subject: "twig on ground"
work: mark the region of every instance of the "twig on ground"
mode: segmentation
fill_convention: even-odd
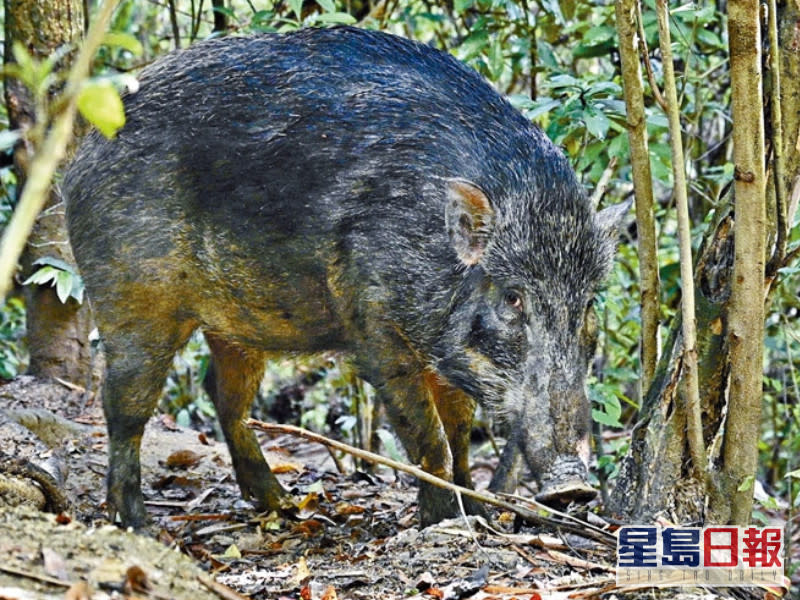
[[[46,575],[42,575],[34,572],[4,565],[0,565],[0,571],[12,575],[22,577],[48,584],[68,588],[72,586],[73,582],[60,580]]]
[[[54,380],[63,386],[73,391],[82,393],[86,393],[88,391],[84,387],[80,386],[68,381],[58,377],[54,377]]]
[[[430,474],[418,467],[410,465],[363,450],[296,426],[268,423],[251,418],[247,422],[247,426],[272,434],[290,434],[329,446],[371,463],[384,465],[395,470],[407,473],[425,482],[500,508],[518,515],[530,523],[556,529],[559,528],[593,540],[610,547],[615,547],[616,543],[614,535],[582,521],[578,525],[541,515],[527,508],[516,505],[499,497],[491,492],[474,490],[460,486]],[[537,505],[540,509],[555,512],[550,508],[543,505]]]
[[[245,596],[205,575],[198,576],[198,581],[221,598],[224,600],[248,600],[249,596]]]

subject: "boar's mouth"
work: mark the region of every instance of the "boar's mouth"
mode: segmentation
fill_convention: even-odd
[[[564,440],[554,439],[558,432],[552,428],[548,418],[544,423],[539,424],[544,430],[529,429],[527,439],[517,439],[518,451],[522,452],[526,462],[538,484],[539,490],[535,497],[537,501],[555,508],[562,508],[574,502],[586,503],[597,497],[597,492],[589,483],[589,476],[587,467],[577,448],[565,448]],[[548,436],[553,436],[547,441]]]

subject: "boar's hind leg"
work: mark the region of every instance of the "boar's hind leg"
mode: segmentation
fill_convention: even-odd
[[[211,395],[230,453],[237,480],[243,496],[254,501],[258,508],[268,510],[280,510],[289,506],[286,502],[287,494],[271,471],[264,458],[254,432],[244,424],[265,369],[266,355],[263,351],[243,346],[206,331],[205,336],[213,355],[216,385]]]
[[[107,320],[108,314],[98,311],[96,315],[99,328],[103,332],[106,361],[106,378],[103,391],[103,404],[109,435],[109,463],[107,483],[107,509],[112,522],[118,513],[122,526],[140,528],[145,524],[146,514],[141,488],[140,445],[146,422],[153,413],[174,354],[187,340],[193,328],[190,323],[178,325],[171,331],[165,331],[164,321],[152,322],[135,321],[135,327],[123,325],[114,320]]]
[[[425,383],[434,400],[439,417],[444,427],[451,451],[453,460],[453,481],[458,485],[469,488],[473,488],[469,463],[469,449],[472,426],[476,403],[471,397],[459,389],[455,388],[432,372],[428,371],[425,375]],[[482,503],[463,496],[462,500],[467,513],[474,514],[486,515],[486,511]]]

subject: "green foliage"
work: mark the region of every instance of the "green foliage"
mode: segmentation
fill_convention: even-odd
[[[82,87],[77,100],[77,106],[82,116],[99,130],[105,137],[110,138],[125,124],[124,107],[117,91],[109,80],[91,80]]]
[[[159,408],[175,417],[177,423],[186,427],[191,426],[216,429],[214,418],[216,413],[210,398],[203,386],[209,363],[209,350],[201,333],[196,331],[183,351],[175,356],[172,369],[162,392]]]
[[[15,297],[9,299],[0,309],[0,379],[12,379],[18,374],[26,359],[20,343],[25,330],[25,311],[24,304],[21,299]]]
[[[68,51],[67,47],[60,48],[55,52],[42,60],[38,60],[31,55],[22,43],[15,41],[12,46],[12,52],[15,62],[6,64],[3,69],[6,76],[16,78],[27,87],[36,101],[40,102],[44,100],[51,88],[61,80],[62,74],[55,70],[55,66],[62,60]]]
[[[34,261],[33,265],[41,267],[24,281],[22,285],[45,285],[49,284],[56,288],[57,296],[62,303],[66,303],[71,297],[80,304],[83,300],[84,286],[82,279],[72,266],[62,260],[52,257],[43,257]]]

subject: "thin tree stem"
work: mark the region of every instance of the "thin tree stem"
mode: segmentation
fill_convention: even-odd
[[[662,57],[665,100],[667,104],[674,183],[674,191],[678,220],[681,283],[682,293],[681,301],[684,347],[683,360],[686,403],[687,437],[695,474],[706,482],[707,462],[702,431],[702,423],[700,407],[696,341],[695,297],[691,240],[691,224],[689,218],[687,188],[678,99],[674,72],[669,25],[669,14],[666,0],[658,0],[656,6]]]

